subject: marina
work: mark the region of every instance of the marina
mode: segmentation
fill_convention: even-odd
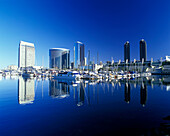
[[[169,36],[170,8],[170,1],[120,0],[122,1],[114,0],[103,1],[93,0],[57,0],[47,1],[37,0],[29,1],[23,0],[17,1],[2,0],[0,6],[0,24],[1,28],[0,35],[0,116],[0,136],[170,136],[170,40]]]
[[[170,120],[164,120],[170,116],[169,102],[170,92],[170,76],[154,76],[144,77],[113,79],[81,80],[83,79],[78,80],[56,79],[48,77],[30,77],[16,76],[16,78],[9,78],[3,77],[0,80],[1,91],[0,92],[0,131],[2,135],[11,135],[15,131],[16,136],[38,135],[42,136],[49,135],[60,135],[64,136],[73,135],[86,135],[90,136],[97,135],[147,135],[148,133],[153,135],[158,134],[168,134],[170,128],[166,125],[162,126],[162,123],[166,123],[170,124]],[[161,109],[159,105],[163,105]]]
[[[7,77],[21,75],[24,77],[36,77],[43,78],[48,77],[58,79],[62,78],[67,79],[72,79],[76,80],[83,79],[89,80],[104,79],[110,79],[108,80],[115,79],[119,79],[143,77],[148,77],[152,75],[170,75],[170,56],[166,56],[164,61],[152,62],[149,61],[144,63],[138,62],[138,66],[135,66],[136,62],[132,62],[128,64],[124,63],[125,62],[119,64],[115,63],[107,65],[109,64],[105,63],[107,64],[99,66],[98,65],[94,66],[97,68],[83,70],[83,69],[73,69],[64,69],[66,70],[55,68],[31,67],[19,68],[14,70],[10,69],[2,70],[0,72],[0,76],[5,77]],[[128,69],[127,66],[127,64],[128,65]]]

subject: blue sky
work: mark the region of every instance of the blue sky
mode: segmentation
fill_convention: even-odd
[[[86,54],[90,48],[91,54],[91,58],[95,57],[97,61],[97,52],[99,52],[99,60],[104,61],[111,60],[111,56],[116,61],[120,59],[123,60],[123,46],[126,41],[130,41],[131,55],[131,61],[135,58],[139,60],[139,42],[143,37],[147,43],[148,60],[152,57],[156,60],[166,55],[170,55],[170,0],[90,0],[40,0],[0,0],[0,68],[4,68],[8,65],[13,64],[18,65],[18,49],[20,40],[31,42],[35,43],[36,53],[36,65],[42,65],[42,58],[44,58],[44,66],[48,67],[49,53],[49,48],[69,48],[71,51],[71,62],[73,59],[73,44],[78,40],[85,44]]]

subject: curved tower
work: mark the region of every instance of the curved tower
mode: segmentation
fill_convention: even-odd
[[[53,48],[49,50],[49,68],[53,68],[64,69],[69,69],[70,65],[70,51],[69,49],[61,48]]]

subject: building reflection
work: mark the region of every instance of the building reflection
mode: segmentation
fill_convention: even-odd
[[[81,82],[78,87],[78,88],[77,94],[78,93],[77,97],[78,95],[77,100],[77,106],[82,106],[84,104],[85,94],[84,95],[85,91],[85,87],[83,82]]]
[[[70,89],[69,82],[65,81],[55,80],[50,80],[49,83],[49,95],[54,98],[64,98],[69,96],[70,94]]]
[[[54,98],[64,98],[70,96],[70,88],[73,87],[73,96],[76,102],[77,107],[78,106],[82,106],[84,104],[85,96],[85,86],[83,82],[77,83],[79,84],[66,80],[50,80],[49,83],[49,95]]]
[[[140,92],[140,102],[142,106],[145,106],[146,105],[147,97],[147,85],[142,82]]]
[[[130,103],[131,98],[132,100],[131,94],[132,96],[131,91],[133,91],[134,87],[139,87],[140,89],[140,103],[143,107],[144,106],[146,105],[147,97],[147,86],[151,86],[152,85],[162,87],[168,91],[170,91],[170,75],[165,77],[142,78],[138,78],[131,80],[124,80],[100,81],[84,81],[80,80],[75,82],[67,80],[49,80],[49,95],[53,98],[64,98],[70,96],[70,93],[74,94],[73,95],[74,100],[77,106],[81,106],[85,104],[86,103],[89,105],[93,104],[96,100],[98,104],[99,102],[99,94],[102,89],[104,94],[104,95],[111,92],[113,94],[109,94],[113,96],[114,90],[119,90],[120,86],[124,86],[124,100],[126,103]],[[19,77],[18,82],[18,100],[19,104],[26,104],[33,103],[35,97],[34,84],[35,84],[34,79],[26,78]],[[42,87],[43,85],[43,80],[42,82]],[[107,90],[106,88],[108,88],[108,91]]]
[[[170,76],[165,76],[161,79],[163,80],[163,84],[166,85],[166,91],[170,91]]]
[[[129,83],[125,83],[125,94],[124,92],[125,98],[125,102],[129,103],[130,101],[130,84]]]
[[[169,85],[167,86],[166,87],[166,91],[170,91],[170,85]]]
[[[29,104],[33,103],[35,95],[34,86],[34,79],[28,78],[19,77],[18,82],[18,100],[19,104]]]

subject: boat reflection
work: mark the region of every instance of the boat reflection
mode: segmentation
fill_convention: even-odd
[[[32,104],[34,100],[35,95],[34,88],[34,79],[28,78],[19,77],[18,82],[18,100],[19,104]]]
[[[116,80],[92,80],[94,81],[86,80],[75,81],[67,80],[51,79],[44,81],[46,80],[36,80],[36,90],[38,89],[38,85],[37,87],[38,82],[42,82],[42,89],[42,91],[44,86],[43,82],[49,82],[49,90],[48,95],[53,98],[63,99],[68,97],[73,96],[74,99],[77,106],[82,106],[86,104],[89,105],[96,103],[98,104],[100,102],[100,98],[101,96],[106,94],[106,93],[112,96],[115,91],[118,90],[124,90],[124,100],[126,103],[130,103],[131,99],[130,94],[131,96],[131,90],[135,89],[139,90],[140,99],[140,103],[143,107],[146,105],[147,101],[147,97],[148,89],[147,89],[149,86],[153,88],[156,87],[161,87],[162,90],[166,90],[169,91],[170,89],[170,76],[151,76],[153,77],[141,78],[130,79]],[[19,77],[18,82],[18,100],[19,104],[28,104],[33,103],[35,95],[34,88],[34,83],[35,83],[34,79],[26,78]]]

